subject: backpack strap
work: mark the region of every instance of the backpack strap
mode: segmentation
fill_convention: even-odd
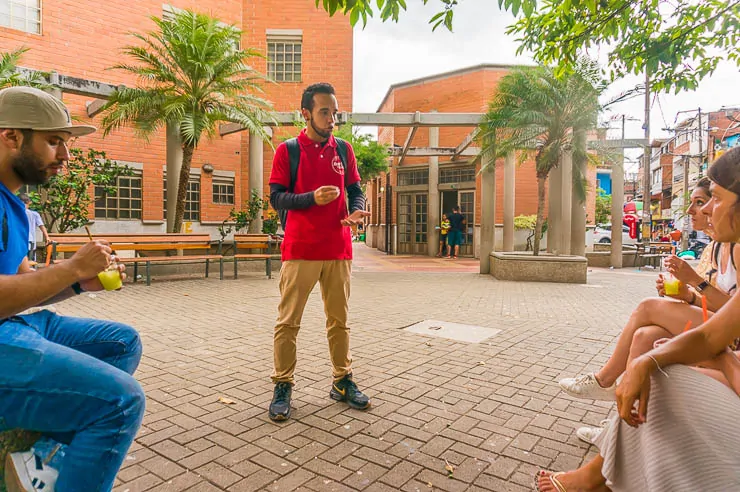
[[[292,193],[294,190],[295,184],[297,180],[298,169],[300,162],[300,147],[297,138],[290,138],[285,143],[289,154],[290,162],[290,184],[288,191]]]
[[[335,136],[335,140],[337,145],[337,153],[339,156],[345,171],[345,187],[346,183],[347,176],[346,174],[348,157],[347,142],[340,138],[336,137]]]

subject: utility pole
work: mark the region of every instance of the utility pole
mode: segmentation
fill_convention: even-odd
[[[644,110],[645,114],[644,119],[644,135],[646,143],[643,156],[644,166],[644,174],[643,181],[644,185],[643,196],[643,212],[642,239],[645,244],[650,243],[652,227],[651,224],[652,216],[650,208],[651,202],[651,183],[650,162],[651,158],[650,151],[651,148],[649,138],[650,140],[650,79],[649,72],[646,68],[645,79],[645,105]]]
[[[611,252],[610,259],[612,268],[623,268],[623,239],[622,234],[623,224],[624,188],[624,148],[622,145],[621,154],[612,165],[611,216],[611,222],[612,226],[611,235]],[[621,138],[623,146],[625,137],[625,122],[626,118],[623,114],[621,119],[622,129]]]
[[[691,149],[689,149],[689,156],[685,156],[684,167],[684,186],[682,202],[683,203],[684,225],[682,233],[681,248],[684,252],[688,248],[689,226],[690,221],[687,212],[689,204],[690,195],[689,188],[689,175],[691,163]],[[699,106],[698,111],[698,116],[699,150],[698,154],[699,160],[699,175],[701,175],[704,161],[703,156],[703,147],[702,116],[701,109]]]

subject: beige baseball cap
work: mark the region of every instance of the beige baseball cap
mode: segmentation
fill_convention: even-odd
[[[61,101],[53,96],[39,89],[23,86],[16,86],[0,90],[0,128],[15,129],[28,129],[40,131],[60,131],[70,133],[72,137],[77,137],[90,134],[96,131],[95,127],[87,125],[73,125],[69,111]]]

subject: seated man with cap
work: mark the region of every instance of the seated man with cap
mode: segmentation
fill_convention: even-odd
[[[29,315],[20,314],[30,308],[58,302],[86,291],[101,291],[103,287],[97,276],[115,261],[109,243],[101,240],[90,241],[68,260],[37,271],[30,269],[27,257],[29,228],[24,204],[16,195],[22,186],[43,184],[61,171],[70,157],[68,145],[69,139],[95,132],[95,127],[72,124],[69,112],[61,101],[40,90],[27,87],[12,87],[0,90],[0,220],[2,224],[0,239],[0,429],[24,429],[41,433],[44,437],[31,451],[10,454],[6,460],[6,483],[9,491],[109,491],[140,425],[144,412],[145,398],[142,388],[132,376],[140,361],[142,348],[138,333],[129,326],[112,321],[63,317],[44,309]],[[123,279],[124,267],[117,267]]]

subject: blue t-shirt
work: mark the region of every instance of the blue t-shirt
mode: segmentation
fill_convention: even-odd
[[[3,184],[0,182],[0,275],[12,275],[17,273],[20,266],[28,251],[29,225],[26,213],[25,204]]]

